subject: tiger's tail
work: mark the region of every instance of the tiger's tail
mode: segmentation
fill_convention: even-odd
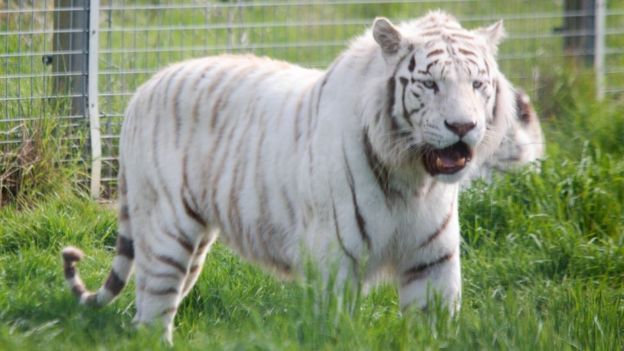
[[[116,246],[116,254],[113,260],[111,269],[105,282],[96,292],[89,291],[81,279],[75,263],[81,260],[84,255],[80,249],[71,246],[63,248],[62,253],[64,267],[64,273],[65,279],[73,293],[79,299],[80,304],[99,307],[110,303],[121,291],[125,286],[132,272],[134,257],[134,245],[130,234],[129,211],[127,201],[127,190],[122,170],[120,170],[119,185],[120,196],[119,197],[119,228]]]

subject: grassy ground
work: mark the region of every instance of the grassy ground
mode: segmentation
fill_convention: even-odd
[[[209,257],[201,279],[181,307],[176,322],[175,349],[419,349],[616,350],[624,344],[624,147],[621,106],[591,101],[592,91],[568,73],[549,94],[556,102],[543,106],[549,156],[539,173],[523,172],[501,176],[491,187],[479,183],[461,197],[462,260],[464,292],[462,310],[457,318],[449,321],[443,313],[399,312],[395,290],[385,285],[359,300],[355,310],[340,312],[335,308],[333,297],[315,286],[314,279],[301,283],[282,283],[240,260],[218,244]],[[132,284],[113,305],[99,310],[80,308],[63,284],[59,250],[69,242],[84,248],[89,258],[80,266],[88,286],[98,286],[109,268],[115,238],[116,220],[113,211],[93,202],[86,196],[61,182],[42,196],[22,198],[17,204],[0,210],[0,349],[87,349],[161,349],[158,332],[130,328],[134,310]]]

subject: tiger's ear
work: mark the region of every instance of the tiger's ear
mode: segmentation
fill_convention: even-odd
[[[373,36],[375,40],[381,48],[384,56],[388,57],[394,55],[398,53],[400,48],[400,44],[402,40],[402,36],[399,32],[387,18],[379,17],[375,19],[373,26]]]
[[[484,38],[490,49],[495,56],[498,49],[498,45],[506,35],[502,19],[487,27],[483,27],[475,30],[476,33]]]

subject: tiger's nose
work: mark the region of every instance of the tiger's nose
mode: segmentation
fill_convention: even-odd
[[[470,131],[476,127],[476,123],[475,122],[463,123],[449,123],[445,120],[445,125],[447,129],[448,129],[461,138],[465,135]]]

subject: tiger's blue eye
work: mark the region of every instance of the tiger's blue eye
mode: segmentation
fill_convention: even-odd
[[[435,81],[431,80],[425,80],[421,82],[426,88],[431,89],[437,90],[437,85]]]
[[[482,87],[483,83],[480,81],[473,81],[473,84],[472,85],[474,89],[478,89]]]

